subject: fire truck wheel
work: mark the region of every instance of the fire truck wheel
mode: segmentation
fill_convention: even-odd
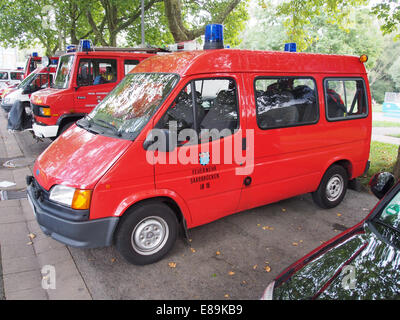
[[[65,123],[59,130],[58,136],[59,135],[60,135],[71,127],[75,122],[76,121],[72,121]]]
[[[153,263],[163,258],[172,248],[176,240],[178,232],[178,222],[174,211],[165,204],[158,202],[149,202],[137,206],[125,213],[120,222],[116,232],[115,243],[116,247],[123,257],[129,262],[138,265],[144,265]]]
[[[317,190],[312,193],[312,197],[315,203],[322,208],[328,209],[329,208],[333,208],[340,204],[346,194],[348,182],[348,175],[346,169],[339,165],[333,165],[325,173]]]

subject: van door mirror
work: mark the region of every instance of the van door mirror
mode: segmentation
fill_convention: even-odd
[[[378,199],[382,199],[388,191],[392,188],[395,183],[395,179],[394,175],[388,172],[382,172],[374,175],[371,179],[369,183],[370,188],[372,192]]]
[[[169,130],[165,129],[160,129],[154,128],[156,129],[151,130],[143,144],[143,148],[146,150],[151,151],[155,151],[157,150],[161,152],[170,152],[176,149],[176,141],[170,141],[170,134]]]

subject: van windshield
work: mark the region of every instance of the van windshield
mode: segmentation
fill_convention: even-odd
[[[112,135],[131,140],[136,138],[137,136],[178,82],[179,78],[176,74],[156,73],[134,73],[127,75],[101,103],[85,118],[87,125],[80,121],[80,125],[103,134]]]
[[[74,60],[74,55],[66,55],[61,57],[57,70],[54,83],[54,88],[60,89],[64,89],[68,88],[70,77],[71,79],[72,68]]]
[[[18,86],[17,88],[20,89],[25,89],[26,86],[30,84],[37,75],[37,73],[30,73]]]

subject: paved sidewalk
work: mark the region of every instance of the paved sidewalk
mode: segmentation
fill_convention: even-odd
[[[79,272],[71,255],[68,247],[44,235],[37,223],[32,210],[26,198],[0,201],[0,245],[1,257],[0,261],[4,287],[4,295],[6,300],[27,299],[38,300],[69,299],[74,300],[91,299],[91,295]],[[7,188],[0,188],[0,191],[21,191],[26,189],[25,177],[32,174],[30,166],[12,169],[6,168],[2,165],[6,160],[10,160],[24,156],[14,135],[7,132],[6,127],[7,123],[4,112],[0,109],[0,181],[7,180],[16,184]],[[43,285],[50,284],[50,274],[47,270],[48,266],[55,269],[55,288],[43,289]],[[0,300],[2,292],[0,283]]]

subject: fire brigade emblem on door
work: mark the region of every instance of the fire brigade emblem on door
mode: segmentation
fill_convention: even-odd
[[[210,156],[209,152],[204,152],[199,154],[199,161],[201,165],[205,166],[209,164],[210,160]]]

